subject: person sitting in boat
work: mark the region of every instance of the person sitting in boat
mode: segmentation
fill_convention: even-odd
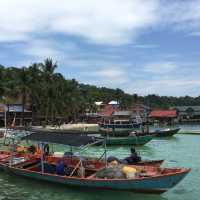
[[[130,151],[131,149],[131,155],[130,156],[125,158],[124,161],[128,162],[126,163],[128,164],[132,164],[137,163],[141,161],[141,158],[137,153],[135,149],[136,148],[131,147]]]
[[[117,157],[113,156],[111,156],[107,158],[107,162],[110,163],[114,161],[116,161],[121,164],[134,164],[141,161],[141,158],[137,153],[135,149],[136,148],[131,147],[130,152],[131,150],[131,154],[130,156],[123,159],[118,159]]]
[[[59,175],[65,175],[65,168],[63,160],[58,160],[56,164],[56,174]]]
[[[30,154],[35,154],[35,153],[37,149],[37,147],[33,145],[32,145],[28,147],[28,152],[32,153]]]
[[[109,164],[113,162],[114,161],[116,161],[118,163],[122,163],[121,160],[120,161],[117,157],[113,156],[109,156],[107,159],[107,163]]]
[[[44,147],[44,154],[45,156],[49,155],[49,144],[45,144]]]

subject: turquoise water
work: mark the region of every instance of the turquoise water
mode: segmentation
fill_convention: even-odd
[[[74,200],[108,200],[106,199],[115,200],[128,200],[132,199],[137,200],[186,200],[190,199],[195,200],[199,199],[200,176],[200,158],[199,160],[200,152],[200,136],[190,135],[176,135],[175,137],[164,139],[155,139],[143,147],[138,147],[137,149],[142,157],[148,159],[166,159],[164,166],[171,167],[185,167],[192,168],[192,170],[184,180],[174,188],[161,195],[141,194],[130,192],[112,191],[96,190],[92,189],[70,188],[61,185],[42,182],[22,178],[0,172],[0,200],[25,200],[29,199],[34,200]],[[122,158],[128,155],[129,151],[129,147],[122,147],[108,147],[108,154],[117,156]],[[95,147],[87,150],[87,155],[95,156],[100,156],[103,152],[103,148]],[[57,147],[56,150],[62,150],[63,147]]]

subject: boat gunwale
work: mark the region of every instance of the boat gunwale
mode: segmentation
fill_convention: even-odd
[[[189,173],[191,170],[191,168],[163,168],[166,169],[174,169],[174,170],[178,169],[181,171],[177,172],[171,172],[167,174],[164,175],[160,174],[152,176],[146,177],[135,178],[129,179],[114,179],[92,178],[84,178],[72,176],[73,177],[67,176],[61,176],[56,174],[46,173],[45,173],[34,171],[27,169],[23,169],[16,167],[11,167],[5,164],[0,163],[0,165],[2,165],[6,167],[7,169],[16,170],[27,172],[36,173],[36,174],[52,176],[53,177],[58,177],[66,179],[70,179],[90,181],[103,181],[120,182],[118,181],[128,182],[144,180],[155,179],[163,177],[167,177],[176,175],[185,173]]]

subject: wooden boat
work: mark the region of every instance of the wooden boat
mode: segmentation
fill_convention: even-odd
[[[156,167],[143,166],[143,167],[134,166],[134,167],[144,171],[139,176],[134,178],[128,179],[112,179],[98,178],[95,176],[96,172],[103,167],[97,164],[93,163],[88,163],[85,167],[85,176],[80,178],[77,172],[80,168],[80,166],[76,168],[76,169],[72,175],[58,175],[53,172],[46,171],[42,172],[41,167],[37,164],[41,161],[37,160],[26,160],[26,161],[13,166],[9,166],[8,164],[4,164],[0,162],[0,166],[6,171],[20,176],[46,181],[63,184],[70,186],[100,188],[106,189],[127,190],[139,192],[162,193],[173,187],[181,181],[186,175],[190,171],[189,169],[177,168],[172,169],[166,168],[161,170]],[[73,163],[73,161],[69,160],[69,163],[65,162],[66,165],[70,168],[72,173],[78,163]],[[46,160],[45,162],[50,166],[55,166],[56,160]]]
[[[144,145],[149,142],[154,138],[154,135],[152,134],[146,134],[142,135],[136,135],[124,137],[116,137],[108,136],[106,139],[106,145],[130,145],[139,146]]]
[[[100,127],[99,130],[99,134],[100,132],[101,136],[104,136],[109,134],[110,136],[117,137],[126,137],[131,133],[129,132],[133,131],[133,128],[117,128],[119,129],[104,128]]]
[[[100,178],[97,174],[103,169],[108,169],[107,163],[103,164],[102,162],[92,161],[86,161],[73,159],[73,157],[63,160],[63,165],[67,170],[61,175],[57,173],[57,164],[61,158],[50,156],[45,156],[43,153],[44,142],[49,142],[75,146],[90,145],[94,139],[90,137],[86,136],[80,136],[76,137],[67,135],[60,134],[56,135],[48,134],[31,134],[23,139],[36,141],[40,143],[42,153],[40,158],[31,157],[24,160],[23,159],[19,162],[13,164],[13,152],[11,152],[10,161],[0,160],[0,168],[7,172],[21,176],[42,181],[46,181],[56,183],[58,183],[70,186],[98,188],[118,190],[127,190],[141,192],[162,193],[173,187],[177,184],[186,176],[190,169],[180,168],[163,168],[148,166],[139,166],[133,165],[131,168],[139,173],[135,175],[130,177],[116,178],[106,178],[108,177]],[[105,161],[106,159],[106,148],[105,150]],[[126,166],[130,170],[130,166]]]
[[[174,129],[170,128],[166,128],[166,129],[157,130],[152,132],[152,134],[156,134],[157,137],[169,137],[174,135],[178,133],[180,129],[181,128],[172,128]]]
[[[160,167],[164,161],[165,160],[143,160],[139,162],[134,165],[145,166],[149,166]]]
[[[119,119],[117,120],[113,120],[112,122],[108,121],[110,122],[108,123],[105,122],[100,124],[99,123],[100,127],[106,128],[110,128],[115,129],[120,128],[124,129],[123,128],[131,129],[138,128],[140,127],[140,123],[135,122],[130,120],[123,119]]]
[[[105,123],[100,123],[99,126],[100,126],[99,130],[101,133],[103,135],[108,132],[114,136],[120,136],[118,137],[124,136],[128,136],[130,132],[136,129],[140,128],[141,123],[137,123],[129,120],[113,120],[111,123],[109,120],[109,123],[103,122]]]

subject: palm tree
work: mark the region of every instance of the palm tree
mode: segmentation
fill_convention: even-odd
[[[27,103],[27,101],[30,96],[30,79],[27,68],[23,67],[22,68],[21,70],[20,70],[18,82],[16,89],[17,93],[18,91],[18,96],[21,97],[22,107],[22,125],[24,125],[24,115],[25,107]]]
[[[135,94],[133,94],[133,100],[135,104],[138,103],[138,96],[135,92]]]
[[[32,122],[33,124],[35,119],[35,115],[37,112],[38,114],[40,110],[41,100],[42,99],[41,97],[43,92],[42,90],[41,92],[42,88],[41,73],[40,69],[39,69],[41,64],[39,63],[33,63],[29,68],[30,85],[31,95],[30,93],[30,98],[32,114]]]
[[[53,82],[54,72],[57,67],[57,63],[55,61],[55,64],[51,58],[48,58],[43,61],[45,62],[40,64],[44,79],[45,83],[46,90],[45,91],[47,101],[46,102],[45,120],[45,123],[47,123],[49,115],[49,111],[52,110],[52,105],[51,101],[54,97],[54,93],[53,88],[54,83]]]
[[[48,58],[44,60],[44,63],[40,63],[41,68],[43,72],[48,78],[52,77],[52,74],[53,76],[55,70],[57,67],[57,62],[52,62],[54,61],[50,58]]]

